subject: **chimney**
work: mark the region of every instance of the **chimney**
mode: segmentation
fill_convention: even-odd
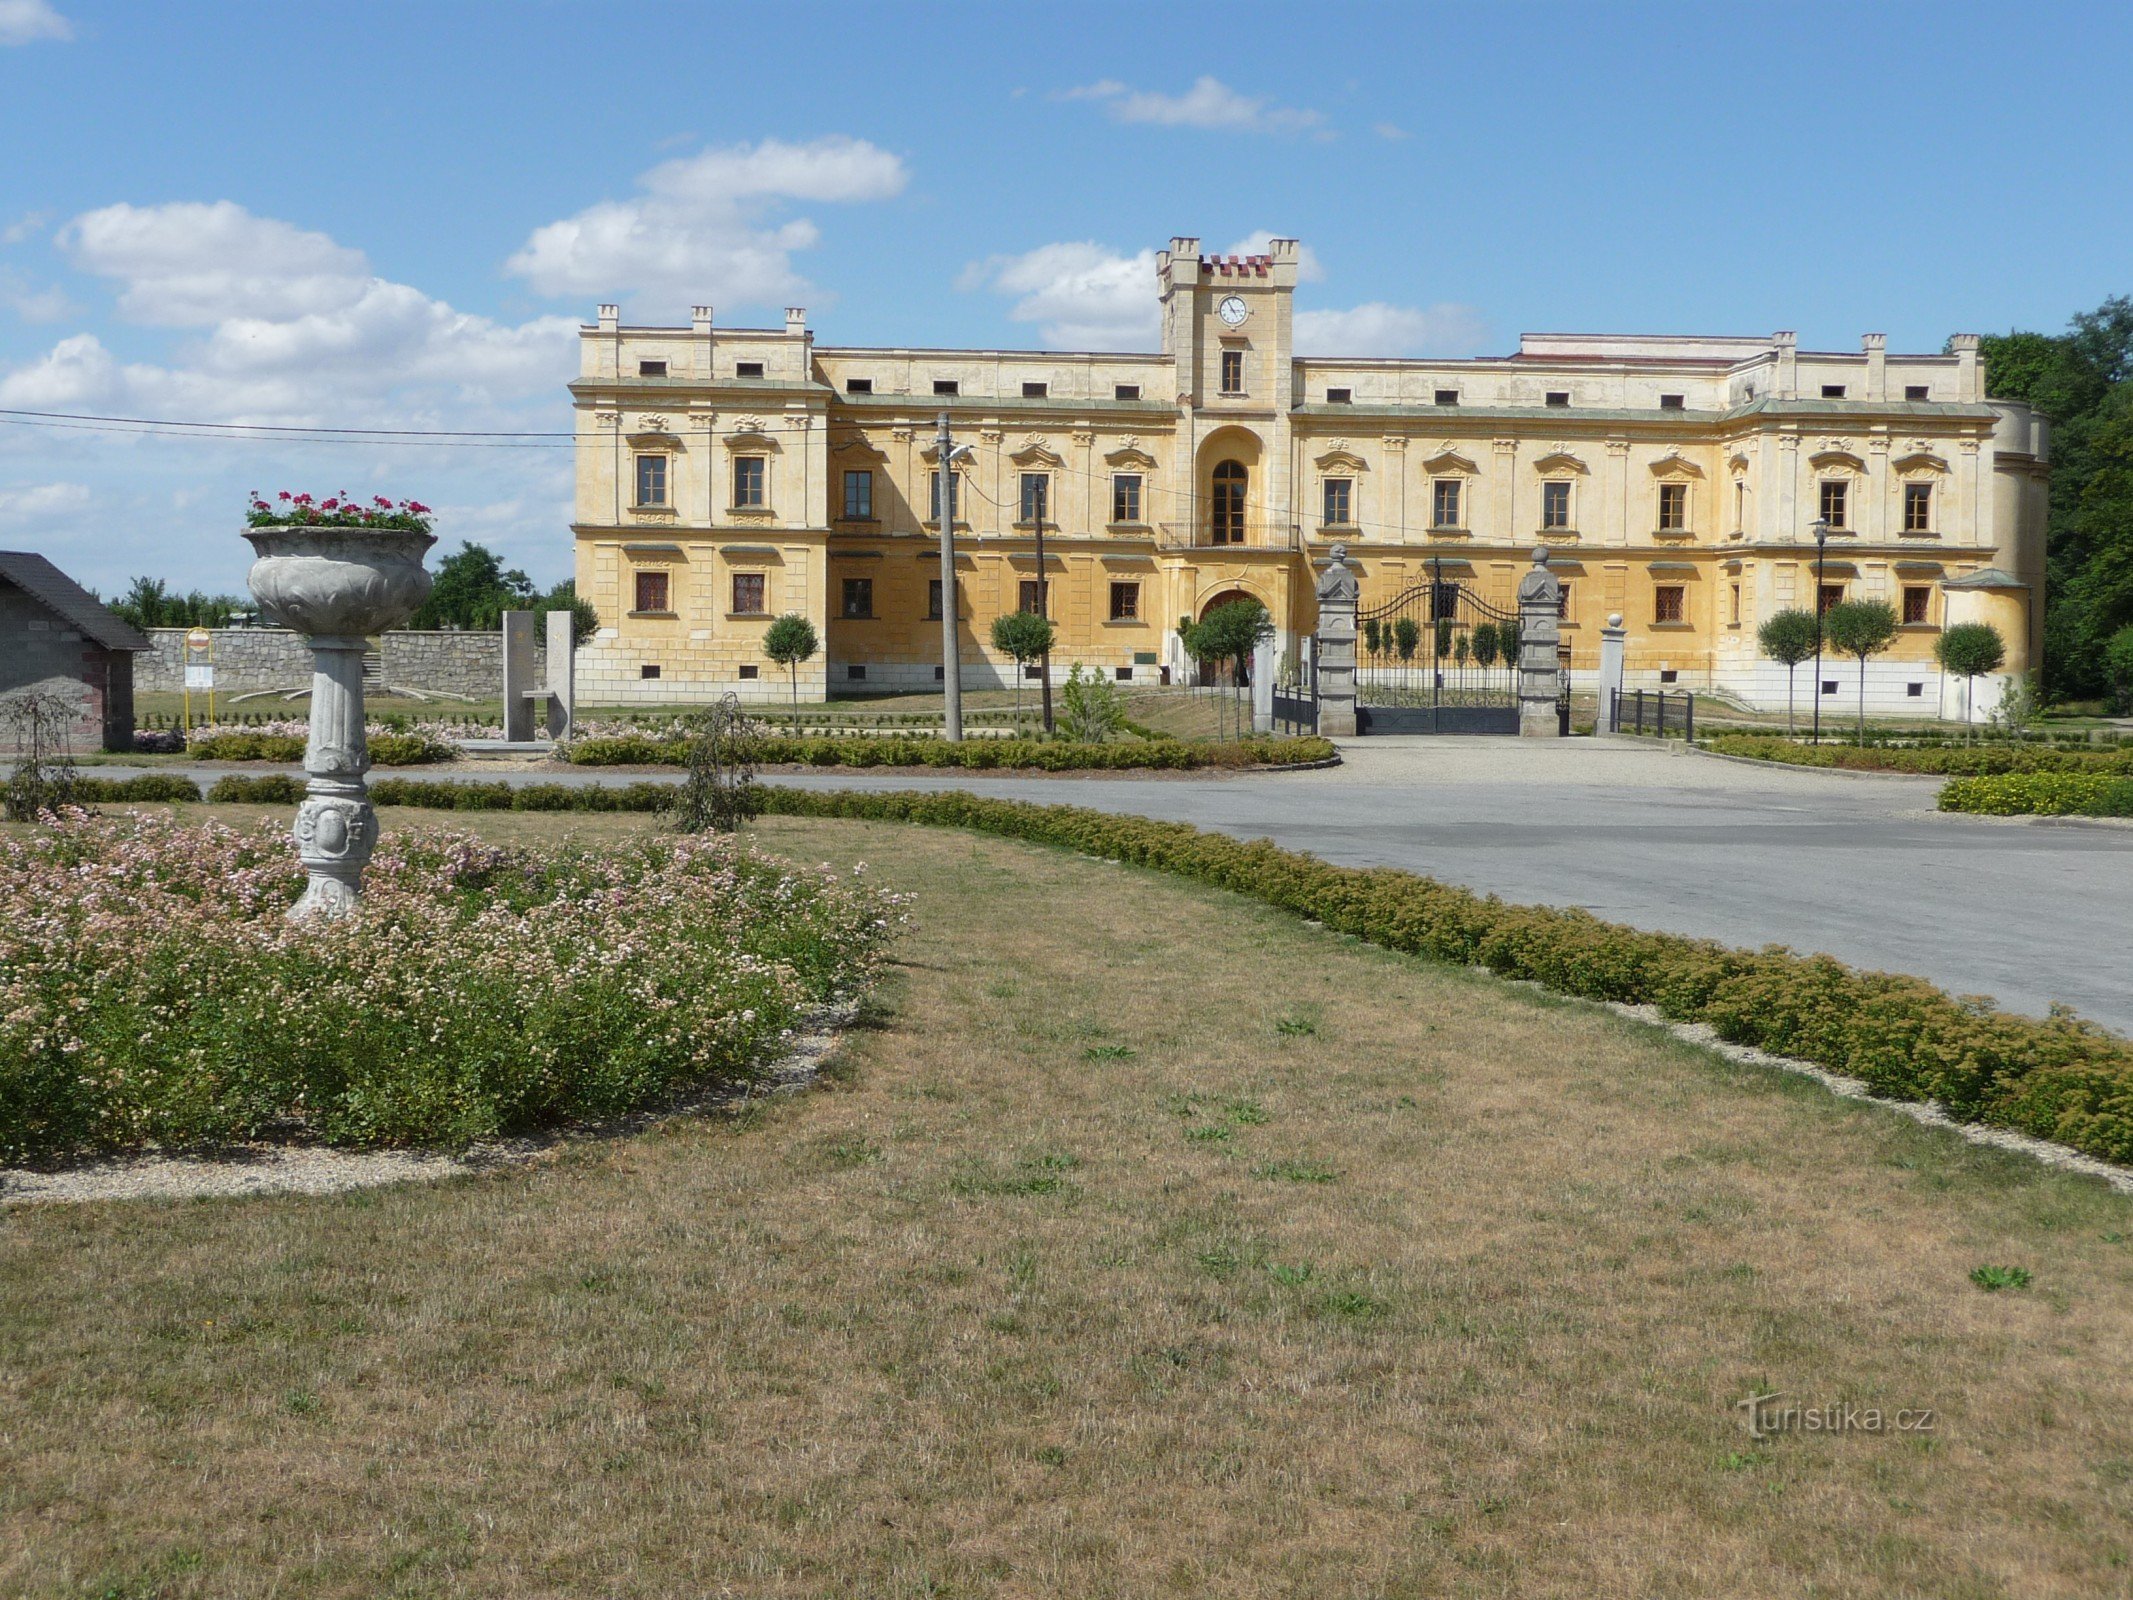
[[[1867,360],[1865,396],[1868,400],[1879,401],[1886,398],[1886,335],[1879,333],[1870,333],[1863,336],[1862,344]]]
[[[785,311],[787,337],[796,337],[804,335],[806,330],[806,313],[803,307],[787,307]]]
[[[1955,334],[1949,341],[1950,350],[1958,357],[1958,398],[1967,402],[1982,400],[1982,376],[1979,361],[1979,336],[1972,334]]]
[[[1779,331],[1771,337],[1777,360],[1777,368],[1772,398],[1777,399],[1797,398],[1797,337],[1794,331]]]
[[[697,305],[692,308],[692,332],[699,337],[707,337],[711,332],[713,320],[713,307],[706,305]]]
[[[597,315],[599,330],[604,333],[615,333],[619,326],[619,306],[615,304],[600,304]]]

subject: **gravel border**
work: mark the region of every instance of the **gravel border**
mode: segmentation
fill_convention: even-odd
[[[767,1066],[759,1079],[741,1087],[722,1085],[690,1093],[656,1111],[579,1124],[533,1137],[478,1142],[458,1153],[403,1150],[344,1150],[321,1146],[249,1144],[201,1155],[145,1155],[99,1159],[52,1170],[0,1167],[0,1207],[145,1199],[229,1198],[283,1194],[321,1195],[398,1183],[432,1181],[529,1163],[569,1144],[633,1136],[671,1118],[724,1108],[768,1095],[792,1093],[811,1086],[857,1016],[858,1001],[844,1000],[811,1009],[786,1038],[784,1052]]]

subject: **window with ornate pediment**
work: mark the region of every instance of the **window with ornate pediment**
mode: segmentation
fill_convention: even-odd
[[[1907,481],[1903,486],[1903,533],[1910,535],[1930,534],[1934,531],[1933,520],[1934,491],[1930,481]]]
[[[635,455],[635,507],[665,509],[669,504],[669,456],[663,452],[640,452]]]
[[[1834,531],[1849,531],[1848,515],[1850,480],[1845,478],[1826,478],[1819,481],[1818,516]]]
[[[1353,497],[1354,479],[1343,477],[1326,477],[1322,481],[1322,523],[1329,527],[1345,527],[1353,525]]]
[[[1462,527],[1463,480],[1455,478],[1435,478],[1432,483],[1432,527],[1439,529],[1454,529]]]
[[[1686,532],[1688,527],[1689,484],[1679,481],[1668,481],[1658,484],[1657,529],[1662,532]]]
[[[1114,525],[1136,526],[1143,524],[1143,476],[1137,472],[1113,474],[1111,520]]]
[[[1544,531],[1563,531],[1572,528],[1572,482],[1567,479],[1552,479],[1543,481],[1542,515],[1541,526]]]

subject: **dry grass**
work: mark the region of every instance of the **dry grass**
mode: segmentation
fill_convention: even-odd
[[[928,830],[778,820],[767,842],[806,858],[861,859],[922,898],[900,972],[820,1093],[490,1177],[342,1197],[17,1211],[0,1223],[0,1591],[24,1595],[1469,1596],[2095,1596],[2133,1593],[2133,1206],[2101,1188],[1678,1045],[1613,1017],[1329,938],[1246,902],[1063,854]],[[1931,1434],[1746,1436],[1736,1402],[1762,1385],[1806,1403],[1933,1407]],[[1986,1295],[1966,1280],[1982,1262],[2027,1267],[2033,1288]],[[470,818],[497,834],[554,830],[551,817]],[[642,825],[588,817],[584,834]]]

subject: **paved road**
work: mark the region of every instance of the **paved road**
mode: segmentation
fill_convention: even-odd
[[[2133,828],[1944,816],[1931,811],[1938,779],[1841,775],[1734,763],[1625,741],[1389,738],[1344,744],[1345,766],[1324,772],[1216,778],[1023,778],[802,774],[771,780],[808,787],[963,789],[1178,820],[1309,851],[1340,864],[1400,866],[1519,901],[1583,907],[1611,920],[1749,945],[1775,943],[1830,953],[1856,965],[1922,975],[1954,992],[1988,994],[2004,1007],[2040,1014],[2055,1000],[2117,1030],[2133,1035]],[[572,781],[630,781],[591,771],[568,774]]]

